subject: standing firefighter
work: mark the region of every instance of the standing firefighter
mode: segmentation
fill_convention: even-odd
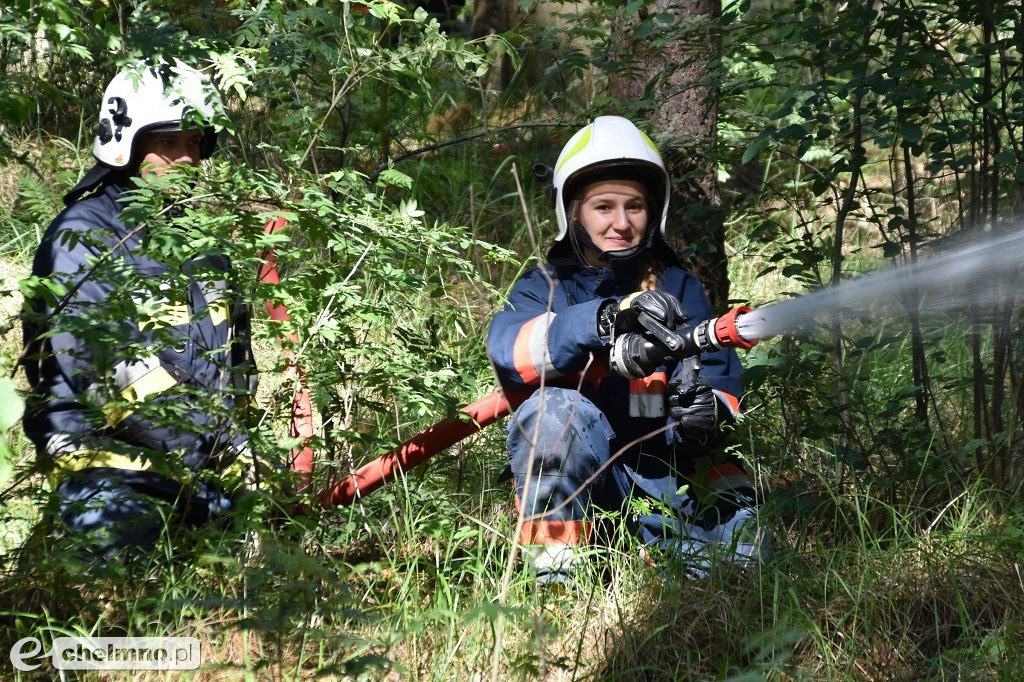
[[[206,522],[231,506],[218,485],[220,471],[248,447],[233,418],[255,388],[249,342],[249,317],[227,286],[230,264],[210,238],[197,248],[177,226],[185,215],[170,190],[160,190],[156,200],[165,206],[136,223],[121,218],[132,188],[156,181],[170,171],[196,166],[213,152],[217,138],[211,122],[221,102],[218,93],[201,73],[178,62],[158,67],[137,66],[119,73],[104,91],[93,153],[98,163],[65,198],[66,208],[49,226],[35,254],[30,285],[35,284],[25,311],[26,370],[35,397],[23,424],[39,455],[52,469],[51,480],[59,497],[59,520],[66,531],[80,535],[87,552],[106,559],[125,547],[145,548],[154,544],[169,516],[194,524]]]
[[[519,504],[526,518],[520,539],[538,582],[565,581],[573,572],[579,549],[591,536],[594,507],[624,511],[644,543],[677,553],[693,575],[702,575],[713,550],[734,561],[747,563],[764,552],[757,530],[753,484],[737,459],[714,454],[739,409],[741,367],[734,349],[701,353],[698,363],[668,359],[638,320],[642,314],[669,329],[710,318],[713,313],[699,281],[685,270],[664,240],[671,182],[661,157],[650,139],[625,118],[602,115],[574,135],[561,151],[552,174],[558,234],[545,265],[525,273],[515,284],[505,309],[493,317],[487,347],[505,389],[538,388],[509,421],[507,446]],[[608,362],[612,375],[581,390],[540,385],[582,369],[591,357]],[[640,439],[591,482],[587,482],[618,450]]]

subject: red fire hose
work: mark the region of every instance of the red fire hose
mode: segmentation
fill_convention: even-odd
[[[460,415],[437,423],[358,469],[354,473],[318,494],[318,499],[324,506],[347,506],[357,499],[374,491],[406,470],[422,464],[433,456],[509,414],[532,394],[532,388],[514,392],[494,392],[460,409]],[[310,396],[301,370],[296,363],[290,361],[285,375],[296,379],[297,386],[293,399],[290,435],[303,438],[301,446],[293,450],[291,469],[301,475],[300,492],[309,486],[313,470],[314,454],[308,444],[314,433]],[[687,354],[727,347],[751,348],[757,341],[743,338],[736,330],[736,318],[751,309],[740,306],[718,318],[702,321],[686,332]],[[272,249],[263,255],[264,261],[259,274],[260,281],[275,284],[281,283]],[[286,307],[267,300],[267,309],[272,319],[283,322],[291,318]],[[600,363],[587,370],[585,382],[596,382],[608,375],[608,370]],[[551,384],[574,387],[584,381],[579,375],[562,378]],[[277,218],[266,225],[265,232],[271,234],[286,225],[285,219]],[[298,339],[293,333],[286,337],[294,342]]]
[[[305,384],[305,378],[298,364],[292,361],[293,353],[286,349],[284,356],[287,362],[285,373],[286,379],[293,380],[296,386],[292,401],[292,412],[289,430],[290,437],[302,438],[301,445],[292,451],[291,469],[300,474],[299,493],[310,486],[313,468],[314,454],[308,443],[314,434],[314,428],[310,394]],[[259,281],[276,285],[281,284],[275,256],[272,248],[261,254],[264,260],[258,274]],[[285,305],[276,305],[270,300],[266,300],[266,307],[270,318],[278,323],[290,320],[290,315]],[[264,229],[265,234],[272,234],[283,228],[287,222],[282,216],[268,222]],[[294,343],[298,342],[297,334],[291,333],[286,335],[286,339]]]
[[[367,495],[398,476],[400,472],[417,466],[442,451],[507,415],[529,396],[529,392],[502,395],[500,391],[488,395],[460,409],[460,416],[447,419],[437,423],[406,441],[393,450],[362,466],[348,477],[332,485],[318,496],[321,503],[326,506],[348,506],[359,497]]]
[[[533,393],[533,388],[517,391],[496,391],[460,409],[460,415],[437,423],[407,440],[391,451],[362,466],[347,478],[334,484],[317,497],[324,506],[348,506],[355,500],[372,492],[398,476],[401,472],[422,464],[434,455],[461,441],[511,413]],[[597,363],[587,371],[585,382],[592,383],[598,381],[608,375],[607,368]],[[581,377],[577,374],[554,381],[551,385],[575,387],[580,385]]]

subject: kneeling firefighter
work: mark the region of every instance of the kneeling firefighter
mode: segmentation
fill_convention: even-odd
[[[715,454],[727,427],[740,412],[740,359],[730,347],[700,354],[698,362],[672,360],[639,319],[669,329],[711,318],[712,310],[699,281],[685,270],[664,239],[671,182],[662,158],[651,140],[626,118],[603,115],[576,133],[563,148],[553,170],[554,207],[559,231],[544,265],[526,272],[514,285],[505,308],[492,319],[487,345],[501,385],[507,389],[537,388],[509,421],[507,445],[519,506],[526,517],[520,540],[538,582],[564,581],[573,573],[581,546],[590,538],[595,508],[623,511],[644,543],[677,553],[691,575],[703,575],[712,551],[744,564],[768,551],[757,527],[754,485],[737,458]],[[580,389],[550,386],[554,379],[581,370],[592,357],[609,363],[610,376]],[[639,440],[588,483],[618,449]]]
[[[48,227],[35,254],[31,275],[42,283],[28,299],[22,322],[27,350],[24,364],[33,393],[23,426],[47,466],[59,498],[58,518],[64,530],[80,534],[86,554],[106,559],[127,547],[143,548],[155,543],[168,516],[196,525],[219,515],[232,505],[219,483],[226,466],[248,447],[232,415],[241,415],[255,388],[247,311],[227,284],[231,263],[212,246],[175,260],[162,258],[151,242],[174,240],[184,250],[185,235],[165,226],[158,241],[153,220],[135,226],[121,221],[126,195],[139,181],[148,182],[176,167],[195,166],[213,153],[217,137],[211,122],[220,105],[220,95],[201,73],[180,62],[170,65],[132,67],[115,76],[103,93],[93,153],[97,163],[65,197],[66,208]],[[171,207],[161,213],[165,220],[184,215]]]

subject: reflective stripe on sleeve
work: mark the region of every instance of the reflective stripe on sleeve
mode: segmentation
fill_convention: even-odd
[[[204,296],[210,317],[214,325],[218,325],[230,318],[230,302],[227,296],[228,287],[226,280],[220,280],[210,281],[200,280],[197,283]]]
[[[113,385],[118,391],[119,400],[112,404],[101,389],[102,384],[94,383],[87,388],[86,394],[101,407],[110,425],[116,425],[134,411],[129,406],[121,404],[121,400],[131,403],[142,402],[148,396],[164,392],[177,384],[177,380],[161,365],[158,356],[151,356],[135,362],[122,361],[115,366],[113,374]]]
[[[530,384],[538,382],[542,376],[549,379],[562,376],[555,368],[551,359],[548,347],[548,335],[550,326],[557,315],[549,312],[538,316],[527,322],[521,327],[514,344],[513,351],[513,361],[516,369],[525,383]]]
[[[47,480],[53,490],[57,489],[67,474],[91,468],[109,468],[133,471],[154,471],[174,480],[178,480],[169,472],[159,470],[154,466],[152,460],[146,457],[139,457],[133,458],[124,454],[110,451],[86,449],[63,454],[55,461],[56,465],[47,476]]]
[[[665,394],[667,390],[667,376],[665,372],[656,372],[646,377],[630,381],[629,410],[629,417],[660,418],[665,416]]]
[[[727,407],[734,418],[739,416],[742,412],[741,411],[740,402],[738,398],[730,394],[720,390],[715,389],[713,392],[716,397]]]
[[[706,477],[707,482],[710,487],[719,492],[744,488],[749,488],[752,490],[754,485],[752,480],[744,471],[734,464],[728,462],[717,465],[708,470]]]

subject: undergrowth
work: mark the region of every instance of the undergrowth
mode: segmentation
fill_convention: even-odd
[[[775,555],[758,570],[716,564],[706,580],[688,580],[670,555],[648,562],[618,517],[604,519],[605,534],[577,581],[564,589],[536,589],[515,556],[507,592],[501,600],[511,551],[515,514],[510,484],[502,478],[505,438],[501,427],[490,428],[353,507],[301,513],[286,493],[259,490],[242,495],[228,524],[198,529],[171,527],[154,554],[98,570],[80,565],[69,540],[54,537],[41,512],[54,502],[31,469],[32,450],[17,431],[10,442],[22,455],[15,475],[31,478],[4,498],[0,596],[0,651],[26,636],[48,643],[61,635],[189,635],[203,641],[203,664],[194,679],[288,679],[317,676],[369,679],[809,679],[1018,678],[1024,669],[1018,638],[1024,625],[1024,590],[1019,567],[1024,555],[1023,513],[1015,495],[957,474],[964,438],[950,430],[946,443],[904,427],[911,383],[905,374],[907,347],[886,325],[848,329],[850,409],[864,442],[836,439],[835,377],[828,370],[828,344],[816,338],[763,344],[747,357],[748,416],[734,439],[734,450],[750,462],[763,496],[762,520],[775,533]],[[364,458],[439,418],[429,410],[397,416],[385,399],[379,412],[343,413],[346,392],[361,389],[337,384],[336,417],[355,438],[333,466],[347,472],[347,457]],[[494,292],[441,278],[436,283],[464,314],[453,318],[464,340],[448,347],[462,368],[480,367],[482,324],[498,299]],[[733,278],[736,295],[764,301],[774,291],[799,288],[776,273],[770,286],[757,274],[771,250],[736,237]],[[530,244],[503,166],[473,209],[475,220],[507,222],[515,243]],[[966,360],[956,320],[934,334],[933,356],[945,355],[951,380]],[[467,399],[494,389],[489,373],[466,370],[456,383]],[[261,368],[280,360],[272,334],[263,329],[258,347]],[[437,326],[438,306],[412,303],[420,317],[406,323]],[[966,396],[950,390],[939,407],[952,423]],[[492,259],[496,282],[513,280],[518,265]],[[12,280],[26,268],[25,250],[11,250]],[[2,357],[17,358],[19,338],[7,335]],[[278,381],[271,375],[260,399],[271,400]],[[139,673],[113,673],[111,679],[138,679]]]
[[[706,579],[689,580],[671,556],[647,555],[614,514],[602,520],[602,535],[575,583],[550,589],[533,587],[513,543],[515,512],[501,426],[493,426],[349,508],[302,510],[285,486],[242,493],[225,524],[188,530],[172,525],[154,553],[100,569],[81,565],[70,542],[48,527],[54,503],[20,429],[5,436],[16,457],[0,507],[0,659],[18,639],[81,635],[189,635],[203,641],[203,664],[193,679],[795,679],[1024,679],[1024,512],[1019,489],[979,472],[972,405],[970,328],[959,312],[921,330],[932,387],[926,420],[915,418],[914,355],[904,320],[847,322],[836,341],[823,333],[763,343],[745,356],[746,412],[731,446],[754,472],[776,550],[760,568],[714,563]],[[236,163],[214,163],[206,225],[235,256],[238,284],[257,311],[269,295],[289,302],[298,332],[318,414],[321,485],[495,388],[482,341],[487,321],[518,274],[536,259],[555,232],[542,186],[530,176],[533,161],[552,162],[570,129],[612,108],[593,73],[608,14],[575,29],[596,52],[571,51],[568,70],[547,69],[536,88],[495,95],[487,84],[489,60],[511,49],[503,35],[478,44],[442,35],[422,12],[400,21],[392,3],[368,2],[373,17],[285,3],[236,6],[210,28],[232,37],[217,68],[237,119],[236,138],[222,152]],[[845,277],[899,260],[918,240],[964,224],[967,153],[1001,138],[977,122],[998,108],[967,97],[976,83],[948,84],[949,65],[978,72],[996,44],[976,45],[973,19],[939,13],[943,31],[961,31],[948,54],[902,40],[932,40],[905,2],[869,19],[847,7],[821,24],[821,7],[801,13],[784,6],[726,33],[717,163],[728,214],[725,239],[734,299],[764,304],[827,282],[837,266]],[[35,135],[0,173],[0,272],[3,276],[0,365],[9,374],[20,354],[18,281],[27,273],[33,248],[83,164],[82,144]],[[258,314],[256,335],[266,449],[282,456],[295,444],[284,435],[289,396],[279,331]],[[277,290],[254,283],[265,218],[284,209],[293,227],[276,244],[285,283]],[[893,71],[867,39],[844,65],[825,61],[877,19],[901,60]],[[84,97],[64,105],[36,95],[36,109],[69,138],[85,126]],[[1006,145],[991,163],[995,193],[1024,168]],[[471,130],[492,129],[486,135],[394,162],[396,156]],[[939,98],[964,114],[952,124],[933,125],[927,106]],[[169,679],[158,673],[110,673],[101,679]],[[917,212],[898,195],[918,177]],[[973,349],[981,359],[997,355],[993,335]],[[110,3],[83,3],[99,16],[121,10]],[[205,59],[214,47],[177,36]],[[1012,58],[1005,89],[1020,100]],[[834,70],[819,82],[813,59]],[[96,89],[99,71],[73,88]],[[853,169],[863,180],[843,199]],[[400,45],[385,40],[391,27],[403,31]],[[524,120],[538,127],[497,131]],[[864,124],[871,140],[850,136]],[[851,211],[843,234],[836,216]],[[512,167],[525,194],[525,215]]]

